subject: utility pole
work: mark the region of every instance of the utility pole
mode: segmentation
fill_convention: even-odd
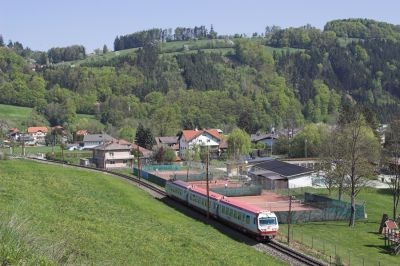
[[[305,139],[305,158],[307,158],[307,139]]]
[[[139,186],[140,186],[141,169],[140,158],[140,153],[139,146],[137,143],[137,149],[138,165],[138,172]]]
[[[288,243],[288,247],[290,244],[290,234],[291,222],[291,218],[292,212],[291,214],[292,202],[292,196],[290,194],[290,189],[288,190],[289,192],[289,204],[288,221],[288,233],[287,237]]]
[[[206,165],[206,179],[207,185],[206,183],[207,199],[207,216],[208,220],[210,217],[209,212],[210,207],[209,194],[209,146],[207,146],[207,150]]]

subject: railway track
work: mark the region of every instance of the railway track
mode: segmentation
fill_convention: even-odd
[[[275,241],[271,241],[271,242],[264,244],[265,245],[283,254],[291,259],[296,265],[298,264],[294,262],[298,262],[302,265],[319,266],[324,266],[328,264],[324,263],[302,253],[288,247]]]
[[[266,251],[270,248],[271,249],[280,254],[279,257],[284,260],[288,262],[292,265],[302,265],[319,266],[323,266],[327,265],[315,259],[288,247],[279,243],[275,241],[271,241],[271,242],[261,245],[268,248],[261,248],[261,250]],[[59,164],[68,166],[73,167],[86,169],[118,176],[133,182],[153,192],[158,194],[163,197],[168,195],[164,190],[154,186],[145,181],[141,180],[138,178],[120,173],[115,172],[96,168],[78,165],[72,164],[68,164],[57,161],[40,159],[36,158],[24,158],[45,163]],[[248,236],[241,233],[243,236],[248,237]]]

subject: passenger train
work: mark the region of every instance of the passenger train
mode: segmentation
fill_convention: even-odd
[[[231,197],[228,197],[209,191],[209,203],[210,201],[209,211],[210,215],[217,219],[227,223],[243,231],[248,234],[253,236],[260,241],[273,239],[276,235],[279,227],[276,215],[272,212],[267,211],[251,205],[238,201]],[[178,180],[170,180],[166,182],[165,190],[168,196],[183,202],[188,205],[197,209],[203,212],[207,212],[207,192],[205,189],[191,185],[185,182]]]

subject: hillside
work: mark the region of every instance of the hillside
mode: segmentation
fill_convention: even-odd
[[[8,105],[0,104],[0,121],[6,122],[9,128],[16,127],[21,130],[25,130],[29,126],[35,126],[48,125],[48,122],[44,116],[35,112],[34,112],[33,108]],[[82,125],[93,124],[100,124],[93,115],[83,114],[77,114],[74,122],[76,126]],[[101,123],[99,126],[101,127]]]
[[[0,230],[11,231],[6,242],[0,241],[0,264],[21,264],[24,260],[28,263],[43,261],[52,261],[58,264],[100,265],[98,264],[127,265],[264,265],[281,265],[278,261],[258,252],[244,244],[239,243],[222,234],[213,228],[190,218],[156,200],[146,193],[123,180],[110,176],[88,171],[41,164],[28,161],[0,161]],[[17,224],[23,224],[22,228],[17,229]],[[5,249],[4,244],[9,245]]]
[[[219,53],[225,56],[229,54],[234,54],[235,41],[240,40],[233,38],[231,39],[203,40],[178,41],[162,43],[160,45],[160,55],[174,55],[195,53],[200,50],[209,53]],[[110,51],[106,53],[92,54],[88,55],[85,59],[59,63],[56,65],[92,66],[96,67],[107,65],[114,65],[123,60],[128,56],[136,54],[139,48],[132,48],[116,51]],[[301,49],[291,48],[277,48],[269,46],[265,46],[266,51],[272,54],[274,51],[279,52],[288,50],[291,52],[301,51]],[[254,38],[252,42],[264,42],[263,38]]]
[[[139,124],[149,128],[154,135],[175,135],[182,129],[207,128],[219,128],[229,133],[234,126],[243,129],[248,133],[264,132],[273,128],[301,127],[309,123],[335,123],[342,107],[349,104],[361,106],[371,120],[387,123],[400,114],[400,43],[397,38],[398,26],[369,20],[355,20],[329,21],[324,31],[309,25],[297,28],[271,28],[263,35],[250,38],[237,36],[209,36],[202,39],[196,39],[161,42],[157,34],[164,34],[158,28],[115,38],[120,44],[121,40],[134,42],[124,44],[114,52],[96,50],[96,55],[82,55],[83,47],[77,46],[55,49],[39,54],[44,57],[50,56],[55,63],[63,59],[84,58],[80,60],[54,64],[32,65],[32,59],[15,47],[0,47],[0,91],[0,103],[22,106],[33,107],[48,120],[51,125],[62,124],[71,132],[76,126],[76,113],[95,115],[106,131],[120,137],[133,136]],[[185,29],[186,34],[191,34],[190,29]],[[369,38],[376,33],[378,37]]]

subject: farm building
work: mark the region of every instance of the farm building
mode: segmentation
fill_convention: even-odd
[[[291,164],[282,161],[271,159],[252,164],[252,166],[247,174],[252,178],[252,181],[260,185],[265,189],[277,189],[288,188],[305,187],[312,186],[312,177],[311,175],[314,171],[304,167]]]

